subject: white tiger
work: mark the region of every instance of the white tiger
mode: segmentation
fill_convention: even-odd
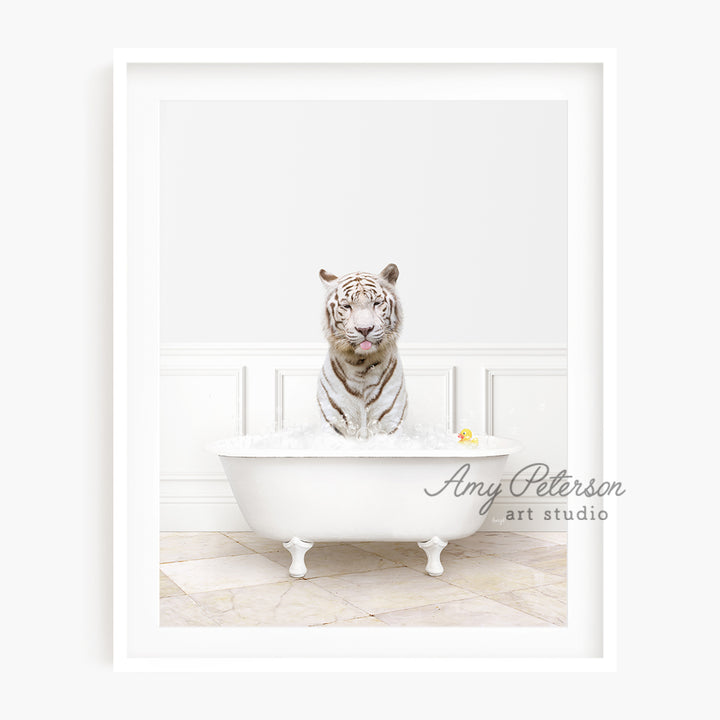
[[[319,275],[327,290],[324,325],[325,334],[330,346],[318,381],[317,400],[323,417],[340,435],[363,438],[376,433],[393,434],[400,426],[408,409],[402,364],[398,355],[396,343],[402,319],[401,307],[394,290],[399,273],[396,264],[389,264],[378,275],[362,272],[350,273],[339,278],[321,269]]]

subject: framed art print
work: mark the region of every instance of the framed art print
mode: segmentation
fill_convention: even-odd
[[[613,670],[615,661],[615,522],[621,487],[615,475],[614,54],[603,50],[117,50],[115,58],[114,380],[115,424],[115,662],[118,670]]]

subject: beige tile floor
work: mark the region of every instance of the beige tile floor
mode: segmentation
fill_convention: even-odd
[[[424,571],[426,555],[415,543],[318,543],[306,554],[307,574],[303,579],[289,579],[290,555],[278,541],[261,538],[251,532],[165,532],[160,537],[160,626],[565,626],[567,617],[566,532],[483,532],[449,543],[441,555],[445,571],[441,577],[429,577]]]

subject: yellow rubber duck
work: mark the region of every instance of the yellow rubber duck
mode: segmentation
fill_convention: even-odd
[[[479,438],[473,438],[472,430],[467,429],[463,429],[458,435],[459,443],[465,445],[473,447],[477,447],[479,443]]]

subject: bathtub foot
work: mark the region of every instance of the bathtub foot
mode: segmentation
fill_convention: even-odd
[[[307,570],[304,560],[305,553],[313,546],[313,543],[304,541],[294,536],[290,541],[282,544],[290,553],[292,558],[292,562],[289,571],[290,577],[299,578],[304,576]]]
[[[431,539],[425,542],[418,542],[418,546],[425,551],[428,561],[425,569],[428,574],[432,576],[441,576],[444,570],[440,560],[441,551],[446,547],[447,543],[434,535]]]

